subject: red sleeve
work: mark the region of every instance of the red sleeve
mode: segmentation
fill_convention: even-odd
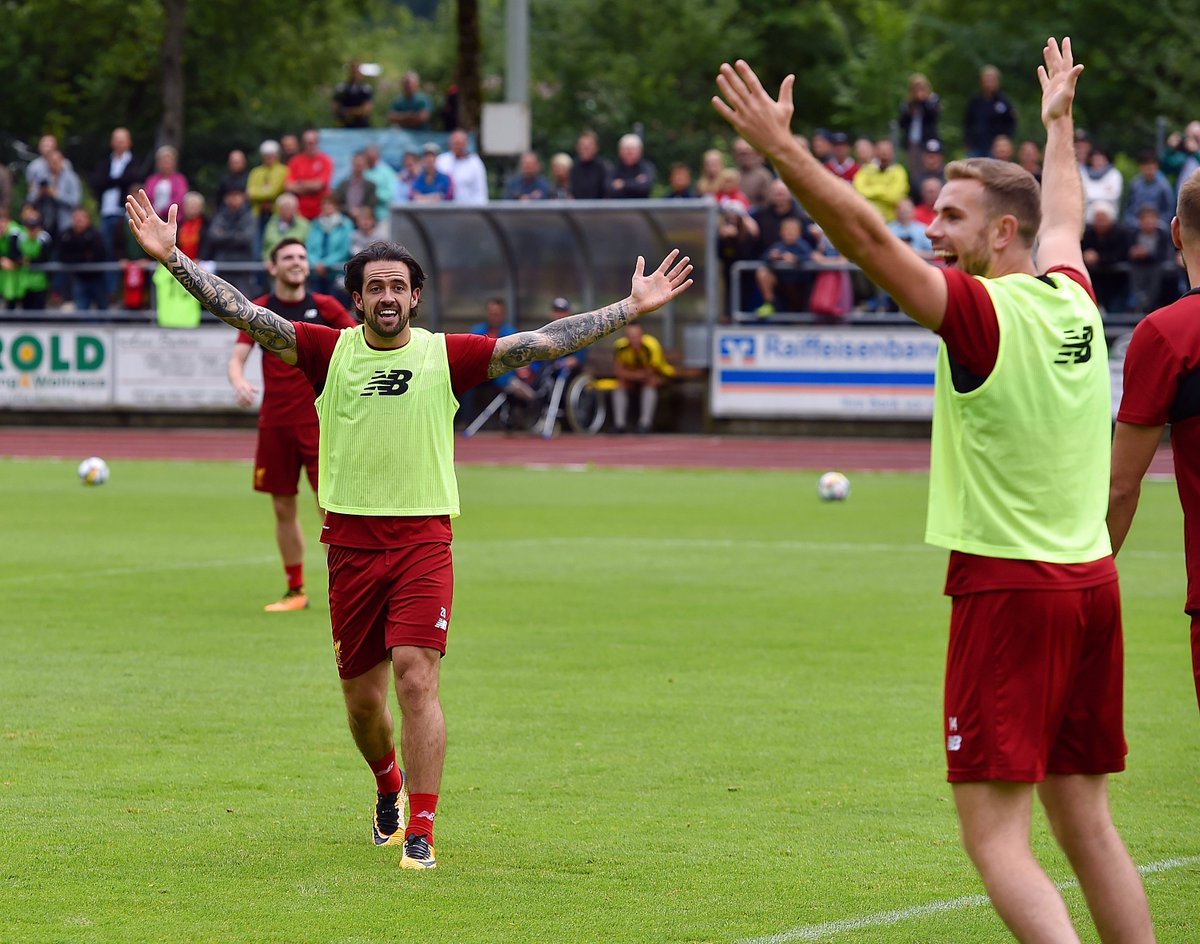
[[[453,392],[457,395],[487,380],[489,366],[497,339],[482,335],[466,334],[446,334],[447,351]]]
[[[1124,384],[1121,402],[1117,417],[1119,421],[1138,425],[1157,426],[1166,424],[1177,393],[1179,377],[1184,366],[1171,346],[1156,325],[1151,320],[1144,320],[1135,327],[1126,352],[1124,363]]]
[[[333,296],[314,293],[313,297],[320,316],[327,325],[339,329],[356,327],[358,323],[356,319],[349,314],[347,310],[338,299]]]
[[[319,392],[323,389],[327,378],[328,368],[333,352],[341,333],[339,329],[301,322],[295,322],[296,333],[297,367],[308,379],[314,389]]]
[[[238,335],[236,343],[245,344],[253,346],[257,343],[253,338],[244,331],[238,329]],[[269,295],[262,295],[251,300],[251,304],[261,307],[265,307],[269,299]]]
[[[945,316],[937,332],[943,339],[952,358],[969,372],[980,377],[987,377],[995,364],[999,348],[999,322],[990,296],[981,280],[960,270],[947,268],[942,270],[946,281],[948,294]]]
[[[1073,280],[1086,290],[1092,301],[1098,305],[1091,281],[1088,273],[1069,266],[1053,266],[1044,274],[1058,273],[1060,272]]]

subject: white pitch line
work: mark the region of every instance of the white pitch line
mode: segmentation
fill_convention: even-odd
[[[38,582],[60,578],[73,580],[92,577],[113,577],[198,569],[203,568],[220,568],[236,566],[250,566],[264,564],[277,560],[276,556],[263,555],[257,557],[234,559],[194,560],[148,565],[90,570],[79,570],[65,568],[53,573],[43,573],[20,575],[0,576],[0,585]]]
[[[906,921],[937,913],[987,905],[991,900],[985,895],[970,895],[946,900],[936,901],[901,909],[895,909],[858,917],[829,921],[814,925],[801,926],[773,935],[739,940],[738,944],[785,944],[796,941],[821,941],[847,931],[894,925]],[[1138,867],[1138,871],[1143,875],[1162,872],[1191,865],[1200,864],[1200,855],[1168,859]],[[1055,885],[1061,891],[1079,886],[1077,880],[1066,880]]]

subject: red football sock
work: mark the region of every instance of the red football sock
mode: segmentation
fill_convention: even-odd
[[[288,590],[298,590],[303,588],[303,563],[289,565],[285,564],[284,568],[287,576]]]
[[[378,792],[385,794],[398,792],[402,784],[402,775],[396,760],[396,752],[394,746],[387,755],[368,763],[376,779]]]
[[[409,797],[410,816],[405,832],[406,836],[417,834],[423,835],[432,843],[435,813],[438,800],[438,794],[411,793]]]

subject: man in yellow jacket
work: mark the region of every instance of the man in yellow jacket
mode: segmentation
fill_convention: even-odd
[[[624,336],[616,341],[614,348],[614,363],[617,386],[613,391],[614,423],[616,433],[628,432],[627,421],[630,393],[639,392],[639,411],[636,431],[640,434],[649,433],[652,429],[658,398],[658,388],[664,380],[674,375],[676,369],[666,360],[659,340],[645,333],[641,323],[632,323],[626,326]]]

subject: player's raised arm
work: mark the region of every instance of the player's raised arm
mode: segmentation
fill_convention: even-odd
[[[793,75],[784,78],[777,98],[771,98],[748,63],[739,60],[733,65],[723,63],[716,81],[720,94],[711,100],[714,107],[738,133],[771,161],[778,173],[812,218],[819,224],[839,251],[863,270],[871,280],[893,297],[909,317],[935,330],[944,318],[947,295],[944,277],[890,231],[878,211],[857,192],[822,166],[810,153],[800,146],[791,132]]]
[[[641,316],[657,309],[686,290],[692,284],[690,259],[673,249],[656,270],[648,275],[644,274],[644,257],[638,257],[632,280],[630,295],[619,302],[595,311],[573,315],[556,320],[534,331],[521,332],[499,339],[496,343],[489,367],[489,377],[494,378],[511,370],[534,362],[562,357],[584,348]]]
[[[1051,36],[1043,49],[1044,65],[1037,68],[1042,90],[1042,119],[1047,132],[1041,191],[1042,219],[1038,234],[1036,256],[1039,272],[1060,265],[1070,266],[1086,274],[1081,247],[1084,219],[1084,197],[1073,146],[1074,132],[1072,109],[1077,80],[1084,67],[1074,63],[1070,38],[1064,36],[1061,45]]]
[[[176,205],[171,205],[166,221],[159,217],[144,190],[127,196],[126,205],[131,229],[143,249],[160,263],[208,310],[227,323],[242,330],[287,363],[296,364],[296,336],[294,323],[266,309],[252,304],[244,295],[224,280],[202,269],[177,249]]]

